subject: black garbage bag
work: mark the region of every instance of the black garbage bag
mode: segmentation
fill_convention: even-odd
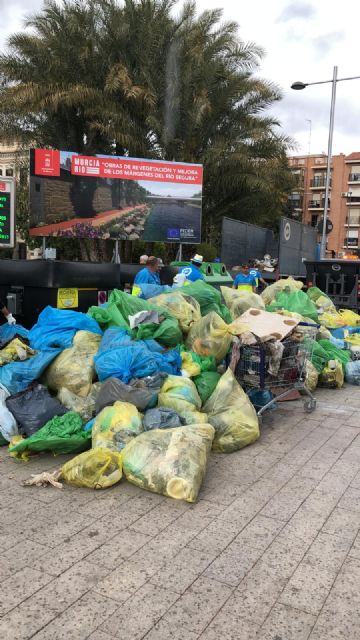
[[[37,431],[54,417],[63,415],[69,411],[58,400],[50,395],[46,387],[37,383],[34,383],[26,389],[7,398],[5,402],[8,409],[14,416],[18,424],[20,433],[28,437]]]
[[[165,407],[158,407],[153,409],[150,409],[145,413],[143,421],[143,426],[145,431],[149,431],[153,429],[162,429],[179,427],[185,425],[185,420],[183,420],[175,410]]]
[[[147,407],[151,407],[156,405],[159,392],[166,376],[168,375],[159,373],[152,376],[148,376],[141,379],[134,379],[128,385],[116,378],[109,378],[103,383],[96,401],[96,414],[98,414],[101,410],[107,406],[113,405],[117,401],[121,401],[130,403],[136,406],[139,411],[144,411]]]

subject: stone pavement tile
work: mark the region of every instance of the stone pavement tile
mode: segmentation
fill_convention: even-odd
[[[191,506],[188,513],[193,513],[199,516],[203,516],[211,518],[215,518],[219,516],[220,513],[224,510],[225,506],[221,504],[217,504],[212,501],[210,501],[203,499],[201,499]]]
[[[91,524],[82,529],[81,532],[84,536],[96,537],[100,544],[105,544],[120,532],[124,530],[138,520],[138,516],[135,514],[130,514],[124,507],[124,510],[118,514],[110,515],[108,514],[96,520]]]
[[[277,603],[272,610],[269,616],[260,630],[257,636],[257,640],[307,640],[316,620],[315,616]]]
[[[88,635],[88,640],[113,640],[114,637],[102,631],[98,630],[95,630],[89,637]]]
[[[163,502],[141,517],[132,524],[131,529],[138,532],[151,536],[155,536],[159,533],[186,511],[187,511],[190,505],[186,503],[178,501],[174,501],[170,502],[171,499],[168,501]]]
[[[15,531],[14,534],[8,533],[0,533],[0,544],[1,554],[2,554],[6,551],[12,547],[17,547],[15,546],[20,545],[24,542],[20,536],[16,536]]]
[[[233,540],[239,532],[239,527],[236,523],[228,522],[223,520],[215,519],[195,537],[188,543],[188,547],[207,553],[213,553],[218,554],[226,548]]]
[[[231,615],[225,614],[223,608],[215,617],[211,623],[201,635],[199,640],[256,640],[258,629],[258,627],[244,619],[236,616],[234,611]]]
[[[262,481],[267,480],[277,481],[279,484],[279,489],[291,479],[298,471],[299,467],[291,464],[283,463],[281,459],[269,470],[262,476]]]
[[[213,521],[215,518],[199,515],[192,511],[188,510],[162,532],[154,538],[154,542],[158,541],[171,541],[178,542],[181,546],[185,546],[187,544]]]
[[[102,580],[98,582],[94,588],[96,592],[106,597],[111,598],[119,603],[123,603],[148,581],[150,577],[157,571],[158,563],[155,567],[151,562],[147,563],[135,557],[124,561],[120,564]],[[160,562],[164,563],[160,557]]]
[[[268,502],[261,512],[262,515],[278,519],[279,520],[288,521],[311,492],[318,481],[308,478],[303,478],[295,476]]]
[[[262,550],[256,548],[249,544],[245,546],[239,545],[232,543],[208,566],[203,575],[207,578],[213,579],[231,586],[236,587],[248,572],[262,554]]]
[[[179,628],[175,629],[170,627],[166,621],[162,619],[155,625],[151,631],[144,636],[144,640],[197,640],[199,637],[199,635],[188,630],[184,628]]]
[[[253,547],[262,551],[266,549],[284,526],[284,523],[275,519],[266,517],[260,514],[258,514],[236,537],[231,545],[238,545],[242,547]]]
[[[360,428],[360,423],[358,411],[356,411],[350,416],[346,418],[346,425],[355,428]]]
[[[199,498],[218,504],[226,506],[230,505],[234,500],[244,494],[245,491],[249,488],[252,481],[252,476],[251,471],[246,471],[247,477],[250,483],[246,484],[239,483],[237,478],[233,478],[230,474],[226,474],[226,479],[222,478],[216,485],[202,488],[199,494]]]
[[[275,579],[284,579],[288,580],[291,576],[296,568],[303,558],[309,546],[309,542],[292,535],[285,527],[266,550],[256,566],[260,566],[263,569],[273,574]]]
[[[127,602],[120,606],[114,614],[101,626],[101,630],[121,640],[139,640],[144,637],[161,618],[171,606],[175,603],[179,596],[171,591],[163,589],[151,584],[146,584]]]
[[[360,560],[360,534],[359,532],[357,536],[355,539],[351,548],[349,552],[349,556],[357,558]]]
[[[132,499],[131,496],[119,493],[99,498],[95,498],[88,502],[79,506],[78,513],[85,516],[89,516],[93,519],[96,519],[108,514],[118,513],[120,509],[124,509],[126,504]]]
[[[125,560],[129,558],[137,551],[146,544],[152,540],[151,536],[140,533],[130,529],[126,529],[116,534],[106,543],[97,548],[97,549],[85,557],[87,561],[104,566],[112,570],[115,568]]]
[[[244,526],[259,512],[278,490],[278,484],[276,481],[267,479],[256,483],[240,497],[233,501],[233,503],[225,509],[221,513],[218,517],[227,521],[233,522],[239,524],[239,529]]]
[[[311,640],[344,640],[344,638],[355,639],[359,638],[360,618],[360,593],[359,589],[360,579],[360,561],[353,558],[348,558],[345,562],[339,574],[319,616],[313,632],[310,636]]]
[[[351,482],[351,487],[355,488],[360,489],[360,471],[358,471],[354,476]],[[352,464],[352,468],[354,468],[353,466]]]
[[[140,495],[135,495],[131,500],[127,502],[125,508],[127,514],[133,514],[138,516],[138,518],[149,512],[159,505],[166,502],[169,498],[164,497],[164,496],[146,491],[144,489]]]
[[[322,529],[325,533],[327,533],[350,539],[352,541],[356,536],[360,527],[360,513],[358,512],[350,511],[338,508],[336,507],[324,525]]]
[[[286,583],[286,578],[276,575],[272,568],[263,563],[260,558],[258,563],[254,566],[241,582],[237,588],[224,606],[222,612],[229,617],[234,616],[246,620],[252,624],[256,625],[261,625],[265,620],[283,589]]]
[[[34,640],[70,640],[85,640],[89,635],[93,631],[115,612],[118,607],[117,603],[109,599],[103,597],[91,591],[90,591],[57,617],[34,636]]]
[[[349,550],[351,541],[326,534],[320,533],[295,571],[279,599],[282,604],[294,607],[313,614],[318,615],[328,595],[336,577]]]
[[[201,634],[205,629],[232,593],[232,589],[228,586],[217,581],[201,577],[192,585],[168,611],[164,617],[171,629],[181,628],[183,627],[195,633]]]
[[[12,610],[0,619],[0,637],[4,640],[28,640],[34,634],[57,616],[56,612],[47,607],[40,606],[36,598],[36,594],[26,600]]]
[[[38,554],[30,559],[28,565],[41,571],[44,571],[54,576],[58,576],[73,565],[80,561],[97,548],[100,544],[96,537],[91,537],[84,535],[80,532],[61,541],[61,544],[53,548],[45,554]]]
[[[172,591],[181,594],[198,578],[214,559],[214,554],[200,552],[192,548],[187,547],[183,549],[159,570],[150,580],[151,583]]]
[[[61,543],[66,539],[77,533],[89,525],[89,519],[82,516],[70,514],[66,516],[62,516],[59,520],[44,526],[44,522],[39,522],[38,526],[29,531],[29,539],[33,540],[38,543],[46,545],[50,547],[55,547]]]
[[[21,541],[2,553],[0,557],[0,582],[8,578],[12,575],[20,570],[25,566],[31,566],[31,562],[32,558],[41,557],[49,551],[49,548],[29,540],[27,541]]]
[[[339,502],[338,507],[346,510],[360,513],[360,489],[355,489],[357,488],[349,487],[345,492]]]
[[[18,605],[25,599],[29,597],[34,593],[38,591],[52,580],[54,576],[26,567],[24,567],[12,576],[0,584],[0,615],[3,615]]]

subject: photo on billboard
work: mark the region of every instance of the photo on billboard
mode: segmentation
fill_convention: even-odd
[[[104,155],[83,156],[74,152],[32,148],[30,152],[30,236],[52,236],[74,238],[96,238],[191,243],[201,243],[202,184],[203,172],[202,165]]]

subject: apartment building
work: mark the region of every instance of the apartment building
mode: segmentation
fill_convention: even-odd
[[[28,172],[29,152],[21,148],[17,142],[8,142],[6,143],[0,143],[0,177],[10,177],[14,176],[26,179]]]
[[[327,248],[329,257],[335,250],[336,258],[360,248],[359,236],[360,226],[360,151],[349,155],[341,154],[332,157],[328,214],[334,228],[328,236]],[[293,156],[288,159],[291,170],[297,181],[296,188],[289,197],[289,204],[292,216],[302,222],[317,227],[323,216],[325,197],[325,187],[327,164],[327,156],[323,154],[316,154],[312,155]]]

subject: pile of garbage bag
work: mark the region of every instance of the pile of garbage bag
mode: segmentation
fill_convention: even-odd
[[[360,316],[349,310],[336,310],[330,299],[315,286],[304,292],[300,283],[288,277],[271,285],[260,295],[222,287],[220,291],[200,280],[180,288],[147,289],[140,298],[114,289],[107,304],[89,309],[88,314],[48,307],[41,312],[34,327],[28,330],[18,325],[0,326],[0,444],[9,445],[9,454],[16,461],[26,461],[39,454],[74,454],[73,458],[61,466],[52,477],[56,487],[61,481],[77,487],[104,489],[126,479],[139,487],[167,496],[192,502],[196,500],[205,474],[210,451],[229,454],[255,443],[260,434],[258,409],[274,397],[276,387],[290,386],[300,379],[312,393],[318,385],[338,390],[346,382],[360,386]],[[260,385],[258,360],[246,358],[262,347],[266,372]]]

